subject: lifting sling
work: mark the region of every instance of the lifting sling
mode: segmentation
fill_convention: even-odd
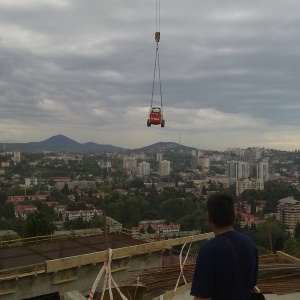
[[[151,104],[151,109],[153,106],[153,100],[155,87],[156,71],[158,71],[159,92],[160,93],[161,105],[161,109],[163,105],[162,96],[161,80],[160,71],[159,52],[160,31],[160,0],[156,0],[156,30],[155,35],[156,49],[156,53],[154,69],[154,73],[152,89]]]

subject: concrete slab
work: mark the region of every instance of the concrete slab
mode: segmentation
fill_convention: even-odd
[[[85,298],[79,291],[71,291],[64,294],[64,300],[86,300],[86,296]]]
[[[300,293],[290,293],[288,294],[281,295],[271,294],[265,294],[265,296],[266,300],[299,300],[300,298]],[[176,293],[175,298],[174,296],[173,300],[193,300],[194,296],[190,296],[190,289],[191,288],[187,287],[189,289],[182,291],[184,290],[179,291],[179,293]],[[163,299],[165,300],[169,299],[164,297]]]

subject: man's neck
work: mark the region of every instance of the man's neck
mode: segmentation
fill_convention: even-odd
[[[233,231],[233,227],[232,226],[229,226],[220,228],[217,227],[213,228],[213,233],[214,231],[215,236],[222,234],[226,232]]]

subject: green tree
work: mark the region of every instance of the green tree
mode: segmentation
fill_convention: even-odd
[[[150,223],[149,225],[148,225],[146,230],[148,234],[152,234],[156,232],[155,231],[151,225]]]
[[[103,216],[100,216],[95,213],[90,222],[90,226],[93,228],[100,228],[104,227],[104,225]]]
[[[0,191],[0,205],[5,203],[7,198],[7,192],[5,191]]]
[[[53,234],[54,230],[54,224],[48,220],[44,213],[40,212],[34,212],[36,213],[29,214],[25,222],[27,236],[32,237],[30,236],[44,235],[48,235]]]
[[[280,249],[280,246],[283,247],[282,243],[283,241],[282,232],[280,223],[276,220],[272,218],[268,218],[265,222],[262,223],[257,226],[257,233],[255,237],[255,239],[259,245],[264,247],[272,252],[276,252],[275,251]]]
[[[70,191],[67,183],[65,183],[63,189],[62,187],[61,193],[65,195],[66,196],[68,196],[70,193]]]
[[[23,218],[19,217],[17,218],[9,219],[8,222],[10,225],[10,229],[11,229],[16,232],[21,237],[25,237],[26,235],[26,231],[25,220]]]
[[[300,226],[299,222],[298,222],[295,228],[295,232],[294,236],[296,239],[300,239]]]
[[[68,201],[68,200],[67,196],[62,193],[59,189],[55,188],[51,191],[51,197],[52,201],[62,202],[67,201]]]
[[[14,218],[15,217],[14,204],[11,202],[7,202],[3,204],[3,217],[6,219]]]
[[[285,252],[290,255],[294,256],[298,256],[300,253],[300,242],[297,240],[293,238],[288,238],[284,243],[284,252]]]

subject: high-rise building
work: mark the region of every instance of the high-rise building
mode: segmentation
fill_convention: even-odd
[[[207,169],[211,168],[210,167],[210,158],[207,156],[200,156],[198,159],[198,165],[202,167],[202,170]]]
[[[123,159],[123,168],[128,169],[126,170],[134,171],[137,167],[137,161],[135,157],[128,156],[124,156]]]
[[[294,230],[297,225],[297,223],[300,223],[300,202],[296,200],[292,197],[288,197],[278,201],[277,209],[278,217],[278,218],[282,225],[285,230],[290,229]]]
[[[264,180],[264,182],[269,180],[269,167],[268,163],[265,163],[261,162],[257,164],[257,178],[261,179],[263,182]]]
[[[162,176],[166,176],[170,175],[170,161],[164,160],[163,160],[159,162],[159,175]]]
[[[163,153],[159,152],[157,152],[156,161],[158,161],[158,162],[163,160]]]
[[[250,174],[249,173],[250,169],[249,164],[248,162],[243,162],[239,161],[237,164],[237,180],[241,179],[245,179],[249,177]]]
[[[227,162],[228,168],[228,174],[229,180],[229,184],[231,184],[235,182],[236,182],[237,173],[236,170],[237,161],[231,160],[233,161],[229,161]]]
[[[14,151],[14,157],[13,158],[14,160],[14,164],[20,163],[21,159],[21,152],[20,151],[16,151],[15,153]]]
[[[250,173],[250,167],[248,162],[236,161],[228,161],[228,175],[230,183],[230,184],[240,179],[245,179],[249,177]]]
[[[145,161],[143,162],[138,164],[138,175],[142,176],[146,176],[150,174],[150,164]]]

